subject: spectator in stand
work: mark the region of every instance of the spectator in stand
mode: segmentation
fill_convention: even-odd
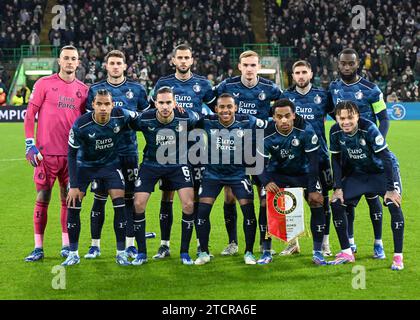
[[[6,106],[7,96],[7,95],[3,88],[0,87],[0,106]]]
[[[12,104],[14,106],[22,106],[24,103],[24,96],[23,98],[21,90],[17,90],[16,95],[12,97],[11,105]]]

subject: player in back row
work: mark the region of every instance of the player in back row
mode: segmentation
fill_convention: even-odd
[[[310,123],[318,136],[320,148],[318,149],[319,155],[319,179],[321,183],[322,191],[324,198],[324,209],[326,217],[325,222],[326,224],[324,232],[322,251],[325,256],[329,256],[332,254],[329,244],[329,236],[331,211],[329,205],[328,191],[332,189],[332,177],[329,153],[325,133],[325,122],[328,114],[334,119],[333,108],[331,97],[325,89],[316,87],[312,85],[311,80],[313,76],[311,65],[306,60],[299,60],[292,65],[292,76],[295,84],[283,92],[283,97],[287,98],[294,103],[297,114],[303,117],[306,121]],[[283,255],[287,255],[300,252],[300,248],[297,237],[295,241],[290,241],[287,248],[281,252]]]
[[[382,92],[377,85],[358,75],[358,69],[360,64],[360,60],[357,52],[353,49],[345,49],[338,55],[338,67],[340,78],[334,81],[330,84],[329,89],[334,105],[337,106],[340,102],[345,100],[354,102],[358,107],[360,111],[360,117],[369,120],[378,126],[379,130],[385,139],[388,132],[389,126],[389,120]],[[384,259],[385,257],[382,240],[382,206],[379,198],[377,194],[365,194],[365,198],[368,204],[375,237],[374,246],[374,253],[373,257],[377,259]],[[347,209],[350,240],[351,247],[353,252],[357,252],[357,247],[354,240],[354,233],[353,229],[354,221],[354,207],[349,206]],[[391,153],[394,170],[399,170],[399,166],[395,156]]]
[[[127,68],[125,54],[118,50],[112,50],[104,58],[107,74],[107,78],[92,85],[89,90],[87,104],[87,110],[93,110],[93,100],[99,90],[105,89],[111,93],[114,107],[127,109],[132,111],[141,112],[145,111],[149,105],[146,92],[143,86],[137,82],[127,79],[124,74]],[[133,258],[138,254],[134,244],[133,216],[134,210],[134,182],[138,173],[138,150],[137,137],[135,131],[125,131],[119,143],[118,148],[119,159],[121,163],[121,169],[124,175],[125,181],[125,195],[124,195],[127,224],[126,233],[126,249],[129,256]],[[100,255],[100,243],[101,233],[105,217],[105,206],[108,193],[100,182],[95,189],[94,201],[91,212],[91,232],[92,242],[88,252],[85,256],[85,258],[93,259]]]
[[[54,182],[58,179],[60,186],[61,210],[62,242],[61,256],[67,257],[69,252],[69,244],[67,228],[67,209],[66,202],[68,178],[67,151],[67,143],[69,131],[73,123],[85,110],[88,87],[80,81],[76,79],[75,72],[79,63],[78,49],[73,46],[65,46],[60,51],[58,62],[60,69],[58,73],[47,77],[43,77],[36,82],[30,98],[24,122],[26,143],[26,157],[35,168],[34,179],[37,193],[34,216],[35,249],[24,260],[29,262],[41,260],[44,256],[43,246],[44,234],[47,222],[47,214]],[[38,114],[38,121],[35,140],[35,118]]]
[[[242,53],[239,58],[238,68],[242,75],[229,78],[223,81],[214,88],[215,95],[219,96],[224,93],[228,93],[234,97],[238,114],[247,114],[262,120],[268,120],[271,112],[270,103],[275,100],[279,99],[282,93],[278,86],[273,82],[257,75],[261,68],[260,57],[256,52],[250,50]],[[228,234],[229,242],[228,246],[222,251],[222,255],[232,255],[238,253],[237,228],[237,216],[235,198],[230,187],[226,186],[225,191],[224,214],[226,229]],[[266,214],[266,206],[263,189],[257,176],[252,176],[253,184],[256,184],[260,200],[259,217],[259,221],[261,221],[261,216]],[[265,232],[260,224],[260,243],[265,236]]]
[[[168,87],[172,89],[177,106],[197,112],[199,114],[203,114],[203,104],[209,105],[213,103],[214,97],[210,82],[204,77],[192,73],[191,68],[194,61],[192,48],[182,43],[174,48],[171,61],[175,68],[175,73],[161,78],[157,82],[154,89],[155,95],[161,87]],[[173,219],[173,206],[174,188],[167,179],[162,179],[161,184],[162,196],[160,210],[160,219],[161,243],[157,253],[152,257],[155,259],[162,259],[170,255],[170,236]],[[191,166],[194,183],[195,195],[197,192],[201,181],[203,166]],[[198,208],[198,199],[196,195],[194,205],[194,217],[196,217]],[[151,95],[151,103],[155,102],[156,97]]]

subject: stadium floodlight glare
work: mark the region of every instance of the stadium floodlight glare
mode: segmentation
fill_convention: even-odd
[[[263,68],[259,70],[258,73],[259,74],[275,74],[276,72],[276,70],[274,69],[267,68]]]
[[[54,72],[51,70],[26,70],[25,73],[25,75],[29,76],[32,75],[50,75]]]

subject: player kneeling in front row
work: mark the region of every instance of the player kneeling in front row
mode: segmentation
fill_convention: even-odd
[[[251,143],[252,138],[251,133],[258,129],[265,129],[267,122],[248,115],[236,114],[237,106],[233,97],[228,93],[224,93],[219,96],[215,110],[217,115],[205,116],[196,126],[203,128],[207,136],[209,155],[211,161],[207,164],[203,176],[202,184],[199,190],[199,202],[197,222],[197,228],[200,245],[202,250],[195,262],[196,266],[210,262],[210,258],[208,246],[210,231],[210,222],[209,218],[212,207],[216,199],[223,187],[229,186],[232,190],[240,205],[244,216],[243,225],[246,245],[244,259],[246,264],[256,264],[256,259],[253,253],[253,249],[256,233],[256,218],[253,200],[254,196],[252,184],[246,172],[245,161],[241,156],[242,161],[238,161],[238,156],[243,155],[244,149],[252,147],[244,141]],[[263,165],[263,159],[261,159],[261,169]]]
[[[193,261],[189,255],[189,249],[194,223],[193,211],[194,207],[194,192],[192,178],[186,157],[186,146],[183,153],[178,142],[187,144],[187,141],[180,141],[180,135],[186,135],[187,130],[193,127],[199,119],[198,113],[188,110],[184,114],[175,109],[176,105],[173,90],[168,87],[161,87],[156,94],[155,109],[144,112],[134,123],[130,123],[129,127],[143,132],[146,142],[143,152],[143,161],[140,166],[138,178],[135,183],[135,195],[134,202],[135,206],[134,227],[135,236],[138,246],[138,254],[132,262],[133,265],[141,265],[147,262],[147,251],[145,239],[145,230],[146,222],[145,213],[147,204],[157,182],[161,179],[166,180],[178,193],[182,206],[182,229],[180,254],[182,263],[186,265],[192,265]],[[186,161],[179,161],[183,156]]]
[[[325,217],[323,205],[323,196],[318,178],[319,172],[319,147],[318,138],[312,126],[295,113],[295,106],[289,99],[281,99],[274,102],[272,107],[273,120],[265,131],[264,146],[264,152],[260,148],[256,149],[267,158],[270,157],[268,163],[260,177],[267,192],[276,194],[281,188],[290,187],[301,187],[305,189],[305,196],[311,210],[311,229],[313,237],[313,262],[318,265],[327,265],[322,253],[322,246],[325,224]],[[267,237],[263,241],[263,254],[257,264],[267,264],[272,261],[271,248],[271,238]],[[261,230],[267,230],[267,216],[263,215],[260,224]]]
[[[391,155],[387,143],[377,127],[371,121],[360,118],[359,108],[353,101],[343,101],[337,104],[335,111],[337,123],[330,129],[330,150],[332,154],[332,161],[335,189],[333,194],[331,207],[333,215],[333,219],[342,250],[330,264],[340,264],[356,261],[351,250],[347,228],[346,206],[356,207],[362,195],[371,194],[378,194],[382,196],[391,216],[391,225],[394,243],[394,253],[392,270],[400,270],[404,269],[402,251],[403,247],[404,219],[401,207],[401,183],[398,170],[393,167]],[[350,172],[343,177],[342,172]]]
[[[78,252],[78,244],[81,226],[80,219],[81,203],[89,183],[93,183],[93,190],[99,182],[103,184],[112,199],[114,210],[114,230],[116,235],[117,249],[116,262],[121,265],[130,265],[125,248],[125,237],[126,227],[124,195],[124,178],[121,172],[117,152],[118,143],[126,124],[136,118],[138,114],[119,108],[114,109],[111,93],[106,90],[98,90],[93,101],[93,112],[85,114],[78,118],[70,131],[69,140],[68,162],[69,166],[70,188],[67,198],[68,214],[67,222],[70,245],[70,253],[62,265],[67,266],[77,264],[81,261]]]

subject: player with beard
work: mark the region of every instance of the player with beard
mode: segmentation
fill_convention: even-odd
[[[329,94],[325,89],[314,87],[311,82],[313,75],[310,63],[303,60],[299,60],[292,65],[292,75],[295,85],[289,88],[283,92],[283,97],[287,98],[295,104],[296,112],[299,115],[312,125],[319,139],[319,178],[321,185],[324,198],[324,208],[326,216],[326,225],[324,231],[322,250],[323,256],[331,256],[331,250],[329,244],[329,234],[331,215],[328,198],[328,191],[332,189],[333,184],[327,143],[325,133],[325,121],[328,114],[334,119],[333,111],[334,107]],[[285,250],[280,253],[283,255],[289,255],[300,251],[298,240],[291,241]]]
[[[111,93],[114,107],[119,108],[123,108],[131,111],[142,112],[148,108],[148,103],[146,91],[142,85],[125,77],[124,73],[127,68],[126,61],[124,53],[118,50],[112,50],[104,58],[107,74],[107,78],[92,85],[89,90],[87,104],[87,109],[92,111],[94,98],[99,90],[106,90]],[[118,146],[118,151],[119,159],[125,182],[125,216],[127,221],[126,234],[126,249],[129,256],[135,258],[138,253],[134,244],[135,239],[134,235],[133,224],[134,205],[133,201],[134,195],[134,182],[138,174],[138,147],[136,133],[133,131],[125,131]],[[105,217],[105,207],[108,193],[103,184],[104,183],[93,184],[92,192],[95,192],[94,201],[91,212],[91,245],[88,252],[84,257],[88,259],[93,259],[100,256],[100,243],[101,233]]]
[[[389,119],[387,114],[386,105],[383,98],[383,94],[377,85],[360,76],[357,72],[360,64],[358,53],[353,49],[348,48],[339,53],[338,69],[340,75],[340,79],[333,81],[328,88],[335,106],[342,101],[347,100],[353,101],[357,106],[360,113],[360,117],[372,121],[376,126],[379,122],[379,131],[385,139],[389,128]],[[385,254],[382,241],[382,207],[378,195],[374,194],[364,194],[368,204],[375,237],[373,257],[377,259],[385,259]],[[357,252],[357,247],[354,240],[354,206],[348,206],[346,210],[348,215],[348,229],[351,247],[353,252]],[[391,153],[394,168],[399,171],[399,166],[395,156]],[[352,172],[343,172],[344,175],[348,175]],[[347,169],[351,166],[345,166]]]
[[[67,257],[69,253],[69,245],[67,225],[67,208],[66,201],[68,180],[67,143],[70,129],[75,121],[85,110],[88,87],[76,78],[75,73],[79,63],[78,49],[73,46],[65,46],[60,51],[58,62],[60,70],[57,74],[41,78],[37,80],[30,98],[24,122],[26,143],[26,158],[35,169],[34,178],[37,192],[36,203],[34,210],[34,225],[35,249],[24,260],[28,262],[38,261],[44,258],[43,244],[44,234],[47,222],[47,213],[55,180],[58,179],[60,186],[61,208],[62,243],[61,257]],[[38,121],[35,141],[34,137],[35,125],[35,117],[38,113]]]
[[[192,73],[191,68],[194,61],[191,47],[185,44],[181,44],[174,48],[171,62],[175,67],[175,73],[161,78],[157,82],[154,89],[155,94],[161,87],[168,87],[172,89],[177,106],[194,111],[200,114],[205,112],[203,108],[203,104],[209,104],[213,102],[214,96],[210,82],[204,77]],[[170,236],[173,219],[173,206],[174,188],[168,180],[162,180],[160,188],[163,192],[161,201],[160,216],[161,244],[156,255],[152,259],[162,259],[170,255]],[[201,181],[203,166],[191,166],[195,193],[194,213],[195,218],[198,208],[198,200],[197,193]],[[155,98],[152,94],[151,102],[154,102]],[[198,252],[200,252],[200,248],[198,243]]]

